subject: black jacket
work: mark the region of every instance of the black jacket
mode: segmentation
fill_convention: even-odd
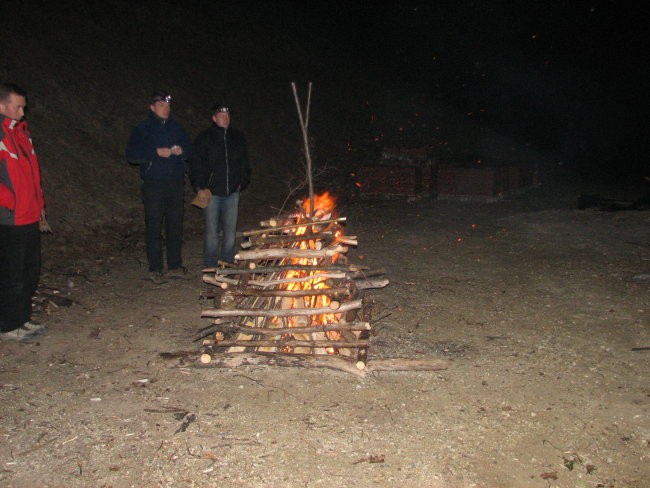
[[[185,161],[191,154],[192,149],[190,140],[182,126],[170,116],[167,120],[163,121],[150,112],[147,118],[137,125],[133,130],[127,143],[126,154],[127,160],[131,163],[140,165],[141,176],[143,180],[154,179],[183,179],[185,174]],[[163,158],[157,155],[156,149],[160,147],[169,148],[174,145],[180,145],[184,152],[179,156],[172,155],[168,158]]]
[[[226,129],[214,125],[199,134],[193,144],[193,152],[190,161],[190,180],[195,190],[209,188],[213,195],[227,196],[234,192],[243,190],[250,181],[251,170],[248,158],[247,142],[244,134],[240,131],[230,127]]]

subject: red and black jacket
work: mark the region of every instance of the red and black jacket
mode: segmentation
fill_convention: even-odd
[[[39,165],[34,150],[27,125],[25,121],[16,121],[0,114],[0,225],[27,225],[39,222],[44,204],[44,200],[41,185]]]

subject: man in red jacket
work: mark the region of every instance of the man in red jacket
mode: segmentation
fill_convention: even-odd
[[[44,200],[41,186],[39,166],[24,116],[27,96],[25,91],[13,83],[0,83],[0,340],[24,341],[46,330],[41,326],[31,323],[31,300],[38,286],[41,264],[39,222],[44,219]]]

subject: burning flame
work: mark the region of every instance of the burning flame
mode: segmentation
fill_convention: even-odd
[[[314,209],[312,213],[310,198],[302,201],[300,212],[294,216],[294,224],[304,224],[288,232],[297,236],[308,236],[313,235],[315,239],[305,239],[293,244],[297,248],[307,250],[321,249],[324,244],[323,239],[328,235],[324,233],[328,231],[334,245],[342,233],[338,226],[327,222],[319,224],[319,222],[332,219],[334,215],[336,200],[328,191],[318,195],[314,195],[313,202]],[[284,289],[291,291],[302,290],[323,290],[331,287],[327,282],[326,271],[317,269],[311,270],[289,270],[284,273],[284,277],[301,281],[293,281],[284,285]],[[307,316],[297,316],[287,318],[287,327],[322,326],[339,323],[341,319],[341,314],[332,313]],[[316,294],[304,297],[290,298],[282,306],[288,308],[336,308],[329,296]],[[330,259],[333,264],[340,256],[336,254],[329,258],[292,258],[284,261],[283,265],[324,267],[323,259]],[[326,331],[325,335],[328,339],[335,340],[340,338],[340,333],[333,331]],[[327,347],[326,351],[331,354],[337,353],[335,348]]]

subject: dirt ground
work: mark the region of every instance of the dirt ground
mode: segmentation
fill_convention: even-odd
[[[361,379],[342,372],[320,369],[249,367],[230,370],[169,367],[160,352],[199,349],[190,339],[209,320],[200,318],[200,295],[201,232],[197,214],[189,210],[184,259],[197,278],[158,286],[144,279],[146,269],[141,230],[120,233],[109,246],[60,242],[49,236],[44,245],[45,264],[37,319],[50,329],[34,343],[0,343],[0,437],[2,457],[0,487],[203,487],[207,486],[340,487],[647,487],[650,483],[649,361],[650,347],[650,212],[605,212],[575,209],[576,193],[540,189],[492,203],[437,199],[362,201],[346,207],[348,234],[359,235],[359,247],[350,251],[350,260],[388,269],[389,287],[365,294],[375,302],[371,358],[445,358],[450,367],[438,372],[379,372]],[[78,248],[72,261],[56,259],[63,246]],[[243,225],[256,226],[255,217],[243,216]],[[271,209],[259,209],[264,218],[273,215]]]

